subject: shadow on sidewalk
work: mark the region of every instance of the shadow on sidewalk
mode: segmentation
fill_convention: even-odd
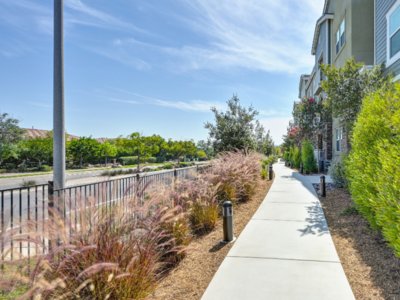
[[[306,222],[310,223],[303,229],[298,229],[299,232],[301,232],[301,236],[304,236],[310,234],[314,235],[318,235],[320,236],[329,233],[329,229],[322,209],[318,202],[316,202],[312,205],[307,207],[307,211],[310,216],[309,218],[306,218]]]

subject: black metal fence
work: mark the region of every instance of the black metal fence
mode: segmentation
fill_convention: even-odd
[[[30,233],[35,233],[39,236],[46,231],[46,221],[52,218],[52,211],[56,209],[63,214],[64,222],[67,222],[70,228],[77,228],[79,212],[93,204],[104,207],[105,211],[114,204],[125,204],[129,198],[137,196],[139,190],[171,185],[178,179],[191,179],[204,167],[198,166],[131,175],[111,180],[104,181],[69,187],[59,190],[54,190],[52,183],[4,190],[0,190],[1,259],[1,268],[3,268],[3,262],[19,259],[28,259],[45,251],[50,245],[50,241],[45,239],[44,234],[42,239],[43,247],[32,246],[29,237],[25,240],[20,238],[16,239],[15,236]]]

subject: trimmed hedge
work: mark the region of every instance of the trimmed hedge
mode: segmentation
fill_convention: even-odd
[[[352,136],[352,149],[346,162],[346,172],[349,182],[349,189],[358,210],[368,220],[372,227],[381,230],[384,237],[393,248],[397,256],[400,256],[400,85],[396,84],[394,88],[386,88],[372,94],[364,99],[361,111],[356,122]]]

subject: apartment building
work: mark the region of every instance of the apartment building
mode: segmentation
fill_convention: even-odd
[[[387,73],[391,73],[396,81],[400,79],[400,0],[375,0],[375,13],[374,17],[375,25],[375,37],[374,41],[375,55],[374,64],[381,64],[385,65],[386,71]]]
[[[312,97],[318,101],[323,101],[326,97],[321,87],[321,82],[325,79],[320,67],[323,64],[333,65],[337,67],[342,67],[348,59],[352,58],[367,65],[372,65],[374,61],[374,0],[326,0],[321,17],[317,20],[312,43],[312,54],[315,58],[315,64],[310,74],[301,76],[299,87],[305,93],[299,93],[299,97]],[[342,153],[346,153],[348,149],[347,144],[346,135],[339,119],[333,118],[328,118],[324,120],[320,120],[322,129],[315,133],[317,137],[314,139],[315,155],[319,163],[320,169],[326,170],[332,160],[340,159]]]

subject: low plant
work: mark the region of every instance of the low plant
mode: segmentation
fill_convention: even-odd
[[[355,206],[349,206],[340,213],[341,216],[346,216],[357,215],[358,213],[358,211]]]
[[[348,182],[347,181],[345,169],[345,165],[346,157],[345,158],[344,156],[339,159],[335,159],[332,163],[329,169],[329,174],[331,177],[335,185],[340,188],[347,187]]]
[[[34,186],[38,183],[34,180],[26,180],[28,181],[23,180],[22,184],[21,182],[21,187],[29,187]]]
[[[303,165],[303,171],[307,174],[313,173],[317,170],[317,166],[316,161],[314,156],[314,152],[312,144],[307,140],[306,140],[302,142],[301,156],[301,160]]]
[[[93,199],[90,206],[82,205],[77,212],[78,227],[66,221],[55,209],[52,213],[53,217],[42,224],[46,229],[40,236],[35,232],[14,236],[13,241],[27,241],[27,237],[31,236],[29,240],[38,249],[43,249],[43,239],[47,241],[53,241],[51,248],[47,248],[47,254],[37,256],[37,262],[29,278],[24,277],[24,270],[7,279],[1,278],[0,281],[11,280],[30,285],[28,291],[23,295],[23,299],[74,299],[78,298],[89,299],[141,299],[147,297],[154,289],[157,282],[167,269],[177,261],[176,256],[184,254],[186,239],[180,220],[184,218],[178,209],[165,206],[163,202],[149,201],[142,205],[138,205],[138,198],[134,197],[123,206],[117,205],[110,207],[105,211],[104,207],[93,205],[97,202]],[[10,246],[10,242],[5,236],[5,255]]]
[[[220,154],[211,164],[210,173],[210,182],[215,185],[219,185],[217,196],[219,201],[230,200],[234,202],[244,202],[250,199],[255,194],[256,188],[260,179],[261,167],[261,156],[257,153],[253,152],[247,153],[238,151],[234,152],[228,152]]]

